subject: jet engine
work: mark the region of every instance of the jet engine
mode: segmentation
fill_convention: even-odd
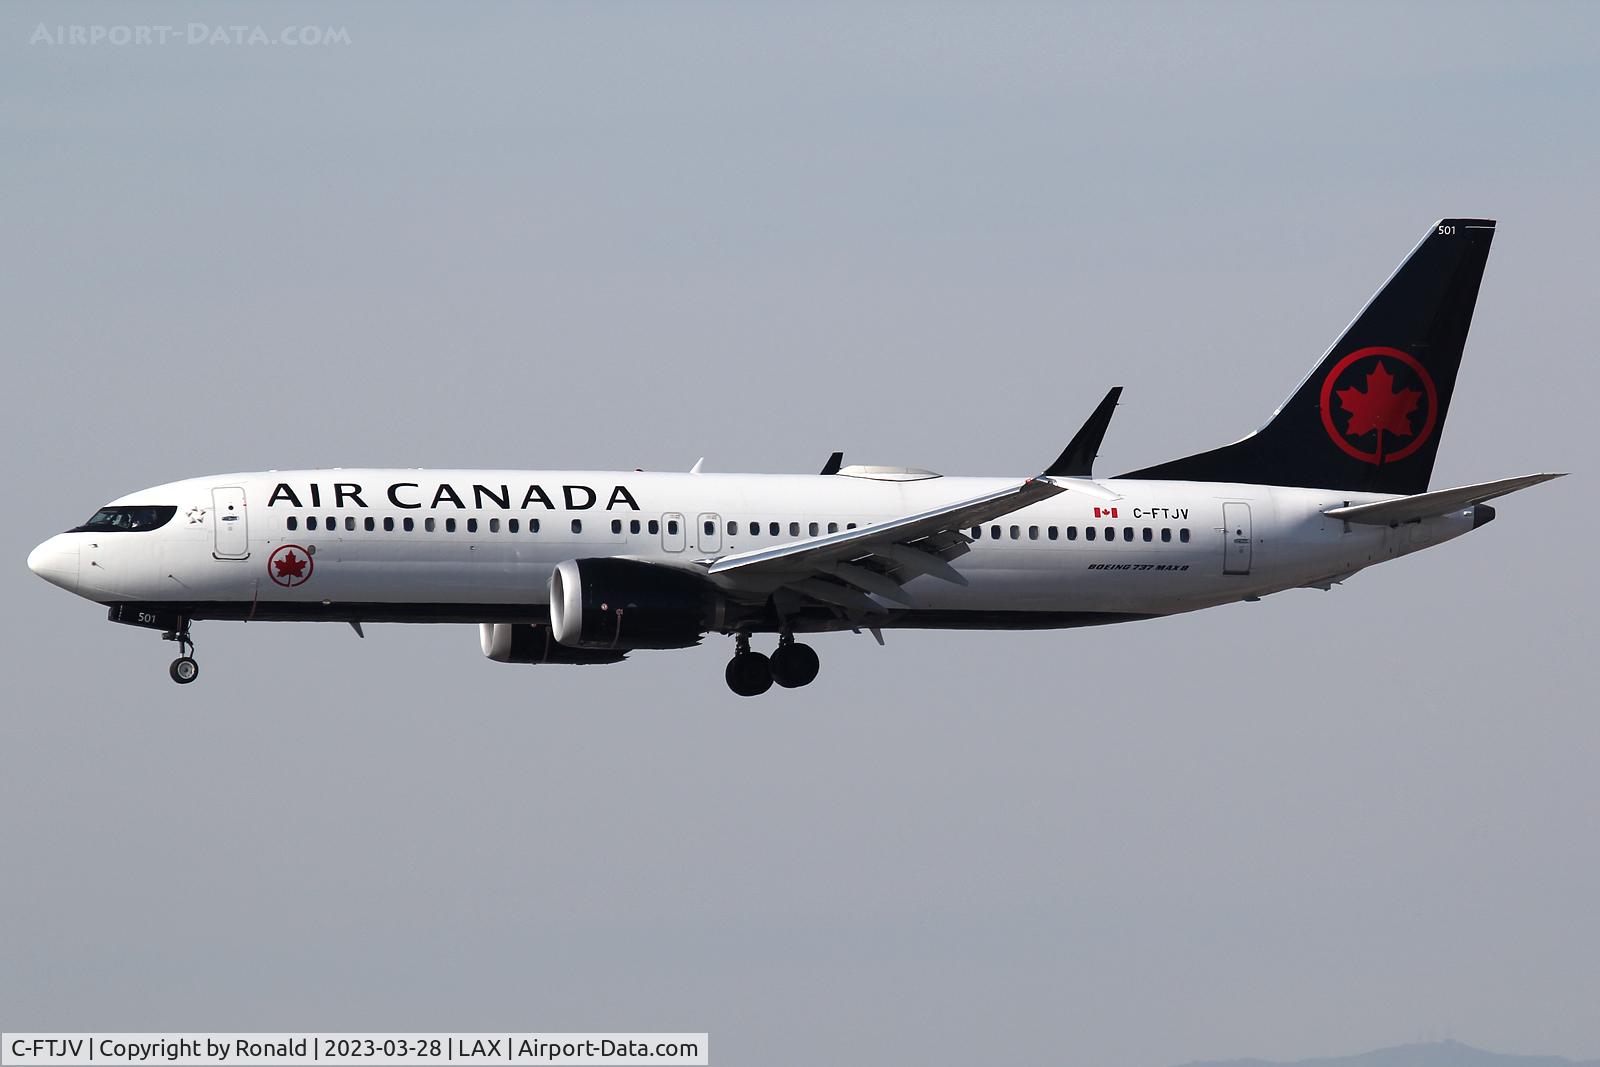
[[[683,570],[634,560],[596,558],[565,561],[556,567],[549,581],[552,628],[556,640],[569,647],[586,649],[679,648],[697,645],[707,630],[718,626],[724,609],[723,600],[711,582]]]
[[[602,664],[619,662],[626,656],[627,649],[592,650],[568,647],[557,642],[548,626],[519,623],[481,623],[480,640],[484,656],[497,662],[531,664]]]

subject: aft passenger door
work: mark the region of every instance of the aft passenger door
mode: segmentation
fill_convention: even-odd
[[[1247,503],[1239,502],[1223,503],[1224,533],[1224,574],[1248,575],[1251,570],[1253,537],[1250,508]]]
[[[214,556],[219,559],[242,560],[249,558],[249,546],[245,491],[239,487],[221,487],[212,489],[213,504]]]

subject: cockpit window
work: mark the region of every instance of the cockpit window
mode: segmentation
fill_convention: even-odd
[[[176,513],[176,506],[131,506],[101,508],[86,523],[67,532],[95,532],[144,531],[156,529],[168,523]]]

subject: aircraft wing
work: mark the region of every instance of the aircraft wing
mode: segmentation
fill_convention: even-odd
[[[786,587],[801,595],[834,606],[875,614],[886,609],[872,595],[907,604],[912,602],[901,586],[912,578],[927,575],[964,586],[968,581],[948,563],[969,550],[970,540],[963,531],[1064,492],[1073,479],[1055,480],[1042,476],[978,497],[852,530],[702,562],[707,574],[718,584],[744,592],[765,594]]]
[[[1564,475],[1560,473],[1539,473],[1370,503],[1339,507],[1323,512],[1328,516],[1350,522],[1374,525],[1388,525],[1419,521],[1457,511]]]
[[[915,603],[902,587],[913,578],[926,576],[964,586],[968,580],[949,563],[970,550],[971,540],[964,531],[1072,489],[1099,500],[1119,499],[1119,494],[1092,479],[1092,465],[1122,390],[1112,388],[1056,461],[1043,474],[989,494],[856,529],[764,549],[698,561],[712,581],[732,593],[761,597],[778,594],[789,598],[819,602],[853,617],[885,613],[887,600],[910,606]],[[843,458],[835,451],[821,473],[837,474]]]

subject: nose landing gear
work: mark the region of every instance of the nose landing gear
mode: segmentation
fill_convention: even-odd
[[[191,656],[181,656],[173,661],[169,668],[169,674],[173,681],[179,684],[187,684],[193,682],[198,677],[199,669],[197,661]]]
[[[740,633],[736,637],[736,651],[726,668],[725,675],[728,686],[738,696],[755,696],[767,692],[774,683],[785,688],[797,688],[810,684],[818,675],[820,664],[818,656],[810,646],[795,642],[791,634],[784,634],[771,657],[750,650],[749,635]]]
[[[178,628],[163,634],[163,640],[177,641],[180,654],[169,666],[169,674],[173,681],[179,684],[189,684],[197,679],[199,672],[199,665],[193,656],[194,644],[191,637],[189,619],[183,618]]]

